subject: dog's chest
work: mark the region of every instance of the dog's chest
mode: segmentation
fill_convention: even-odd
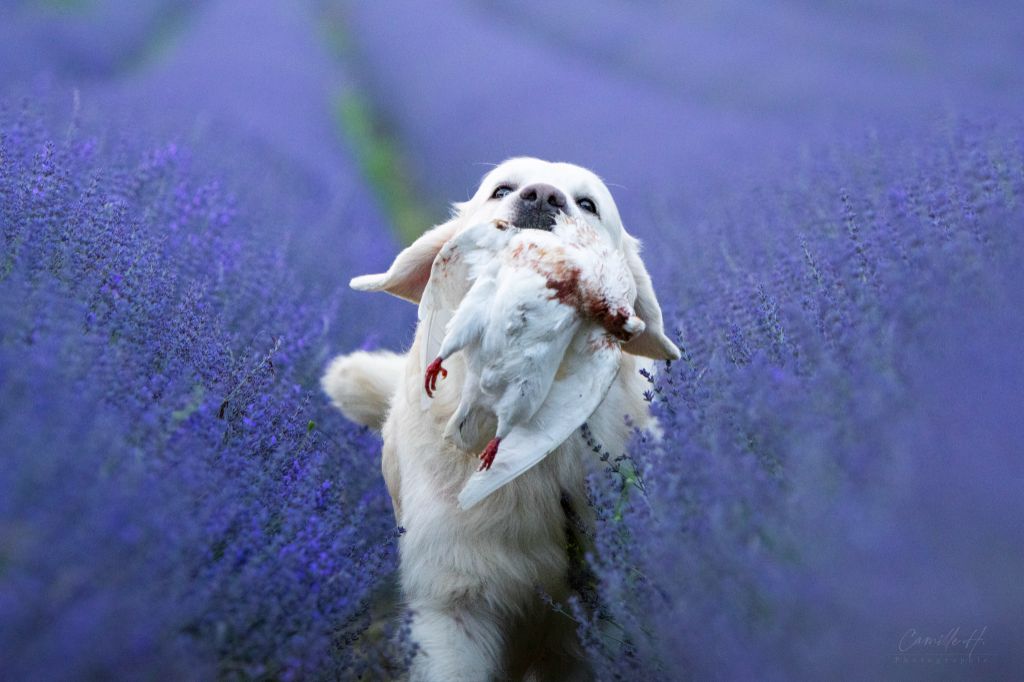
[[[429,480],[422,480],[403,490],[404,525],[407,530],[401,541],[403,583],[414,592],[423,580],[440,571],[446,574],[444,591],[454,600],[478,592],[501,592],[502,600],[530,598],[538,584],[551,593],[565,589],[568,569],[566,499],[576,505],[583,499],[584,474],[579,460],[580,440],[575,436],[543,461],[469,510],[458,509],[456,496],[463,483],[476,468],[475,459],[463,453],[447,453],[468,462],[457,468],[458,472],[451,480],[445,476],[457,472],[434,469]],[[427,474],[426,468],[417,467],[420,474]]]

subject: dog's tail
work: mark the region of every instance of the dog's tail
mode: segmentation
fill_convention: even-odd
[[[329,365],[321,380],[321,386],[332,402],[346,417],[355,422],[379,431],[387,415],[392,397],[398,387],[405,363],[405,356],[386,351],[368,352],[360,351],[336,357]]]

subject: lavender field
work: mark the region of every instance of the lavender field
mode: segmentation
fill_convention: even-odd
[[[510,155],[532,155],[589,166],[608,180],[629,230],[639,238],[682,360],[650,372],[648,398],[661,434],[636,433],[628,453],[608,452],[596,441],[589,487],[598,522],[588,542],[589,588],[556,609],[575,621],[598,680],[1019,679],[1024,673],[1024,356],[1024,16],[1012,2],[778,3],[542,2],[246,2],[242,0],[15,0],[0,7],[0,670],[4,679],[398,679],[415,651],[394,586],[399,535],[380,473],[378,436],[345,420],[318,390],[318,379],[331,356],[359,348],[402,348],[412,340],[414,306],[346,289],[352,275],[383,270],[400,247],[470,195],[486,169]]]

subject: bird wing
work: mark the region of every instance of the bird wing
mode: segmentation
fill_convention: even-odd
[[[424,341],[421,345],[421,367],[425,368],[437,355],[445,335],[446,326],[471,286],[477,269],[493,259],[494,252],[503,246],[501,231],[511,228],[498,226],[497,221],[490,221],[467,229],[449,240],[439,252],[432,265],[430,277],[421,298],[418,311],[418,318],[425,331]]]
[[[470,477],[457,498],[462,509],[468,509],[502,486],[511,481],[538,463],[567,439],[591,416],[608,392],[620,367],[621,347],[596,324],[585,323],[576,333],[553,385],[543,403],[530,420],[513,428],[507,437],[501,441],[497,455],[490,469],[477,472]]]

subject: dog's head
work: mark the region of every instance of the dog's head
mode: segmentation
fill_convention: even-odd
[[[565,163],[551,163],[532,158],[515,158],[503,163],[486,175],[472,198],[455,206],[455,217],[464,225],[476,225],[495,219],[503,219],[518,227],[549,230],[553,227],[556,215],[561,212],[575,218],[585,219],[617,246],[621,244],[624,232],[614,200],[604,183],[595,174],[581,167]]]
[[[636,313],[647,324],[644,332],[622,347],[627,352],[657,359],[677,359],[680,355],[678,348],[664,334],[662,313],[649,276],[639,254],[640,243],[625,231],[611,193],[596,175],[586,169],[567,163],[554,163],[532,158],[515,158],[502,163],[486,175],[472,198],[454,206],[453,217],[448,221],[428,231],[398,255],[386,273],[355,278],[351,283],[354,288],[366,291],[384,291],[413,302],[418,302],[429,278],[433,260],[446,241],[464,229],[496,219],[503,219],[518,227],[551,230],[559,211],[586,221],[624,253],[637,285]]]

